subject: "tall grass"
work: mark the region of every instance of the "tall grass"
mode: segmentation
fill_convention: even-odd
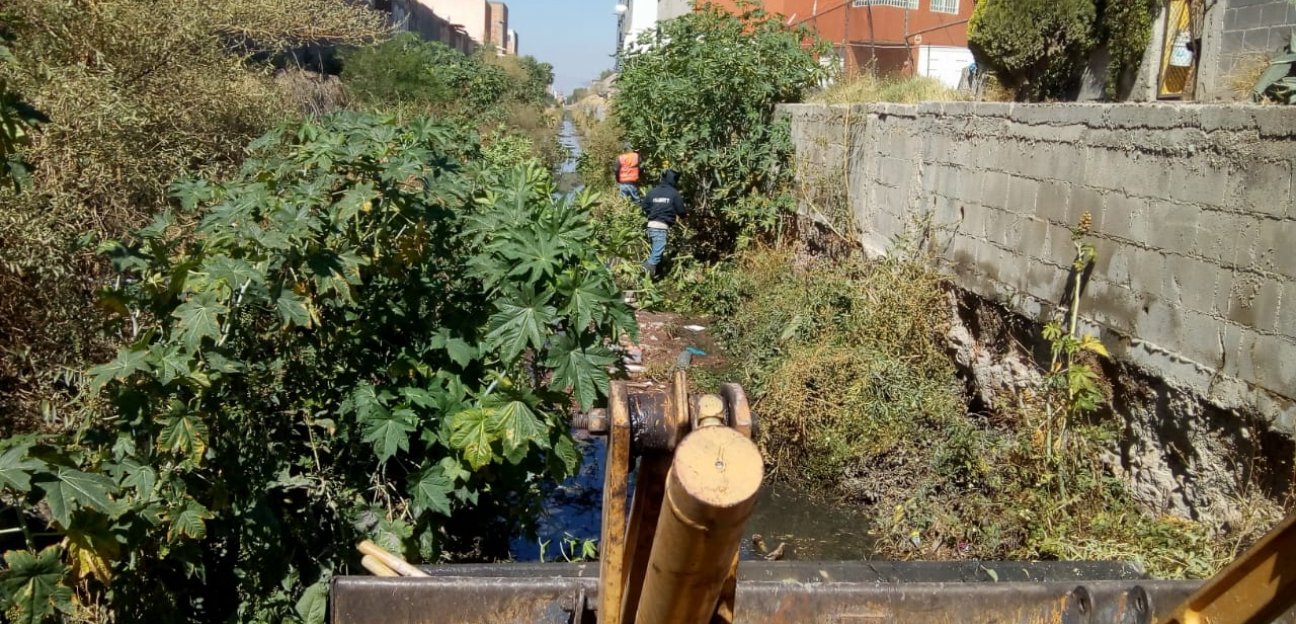
[[[865,103],[913,103],[935,101],[960,101],[968,98],[964,95],[933,78],[922,76],[879,76],[866,73],[835,84],[811,98],[810,102],[830,104]]]

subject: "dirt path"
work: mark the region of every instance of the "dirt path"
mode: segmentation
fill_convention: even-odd
[[[640,330],[639,343],[627,342],[627,363],[631,379],[664,385],[682,353],[689,352],[691,377],[697,390],[710,390],[712,378],[718,375],[725,375],[730,368],[730,363],[713,335],[710,319],[703,317],[690,317],[674,313],[638,311],[636,315]],[[735,378],[715,381],[736,381]]]

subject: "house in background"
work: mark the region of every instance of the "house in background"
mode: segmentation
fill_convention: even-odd
[[[782,15],[788,24],[809,26],[820,38],[829,42],[848,73],[867,71],[882,74],[924,75],[935,78],[951,87],[956,87],[964,69],[973,62],[967,39],[967,25],[973,11],[973,0],[764,0],[761,4],[766,11]],[[735,0],[715,0],[714,4],[736,11]]]
[[[767,12],[780,15],[790,25],[806,25],[831,44],[848,73],[870,71],[881,74],[913,74],[930,76],[956,88],[964,69],[974,61],[967,44],[967,24],[972,14],[973,0],[763,0],[757,4]],[[638,33],[655,26],[658,21],[673,18],[705,5],[707,0],[621,0],[620,49],[625,49]],[[736,0],[712,0],[712,4],[731,11],[738,11]]]
[[[488,6],[488,26],[486,44],[494,46],[500,55],[510,54],[511,41],[509,23],[509,13],[508,6],[502,2],[489,2]]]
[[[426,40],[440,42],[467,55],[486,45],[495,47],[501,54],[517,54],[517,32],[510,28],[507,4],[500,2],[488,2],[484,0],[387,0],[381,4],[375,3],[375,8],[390,11],[390,20],[396,29],[414,33]]]

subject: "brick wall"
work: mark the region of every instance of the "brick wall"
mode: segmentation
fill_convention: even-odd
[[[1029,105],[994,103],[936,103],[919,105],[785,106],[781,111],[791,119],[800,175],[805,187],[844,186],[855,227],[867,249],[883,254],[900,236],[933,240],[958,285],[987,298],[1005,301],[1027,316],[1043,321],[1065,300],[1074,254],[1069,228],[1085,211],[1092,215],[1098,257],[1082,300],[1082,317],[1115,354],[1226,409],[1248,409],[1267,417],[1275,429],[1291,435],[1296,427],[1296,207],[1293,197],[1293,169],[1296,165],[1296,111],[1279,107],[1139,105]]]

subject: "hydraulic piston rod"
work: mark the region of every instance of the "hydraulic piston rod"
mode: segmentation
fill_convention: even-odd
[[[636,618],[636,624],[703,624],[711,621],[738,552],[745,525],[753,509],[763,476],[763,463],[758,449],[746,436],[726,426],[708,426],[690,433],[679,445],[667,476],[664,501],[657,525]]]

